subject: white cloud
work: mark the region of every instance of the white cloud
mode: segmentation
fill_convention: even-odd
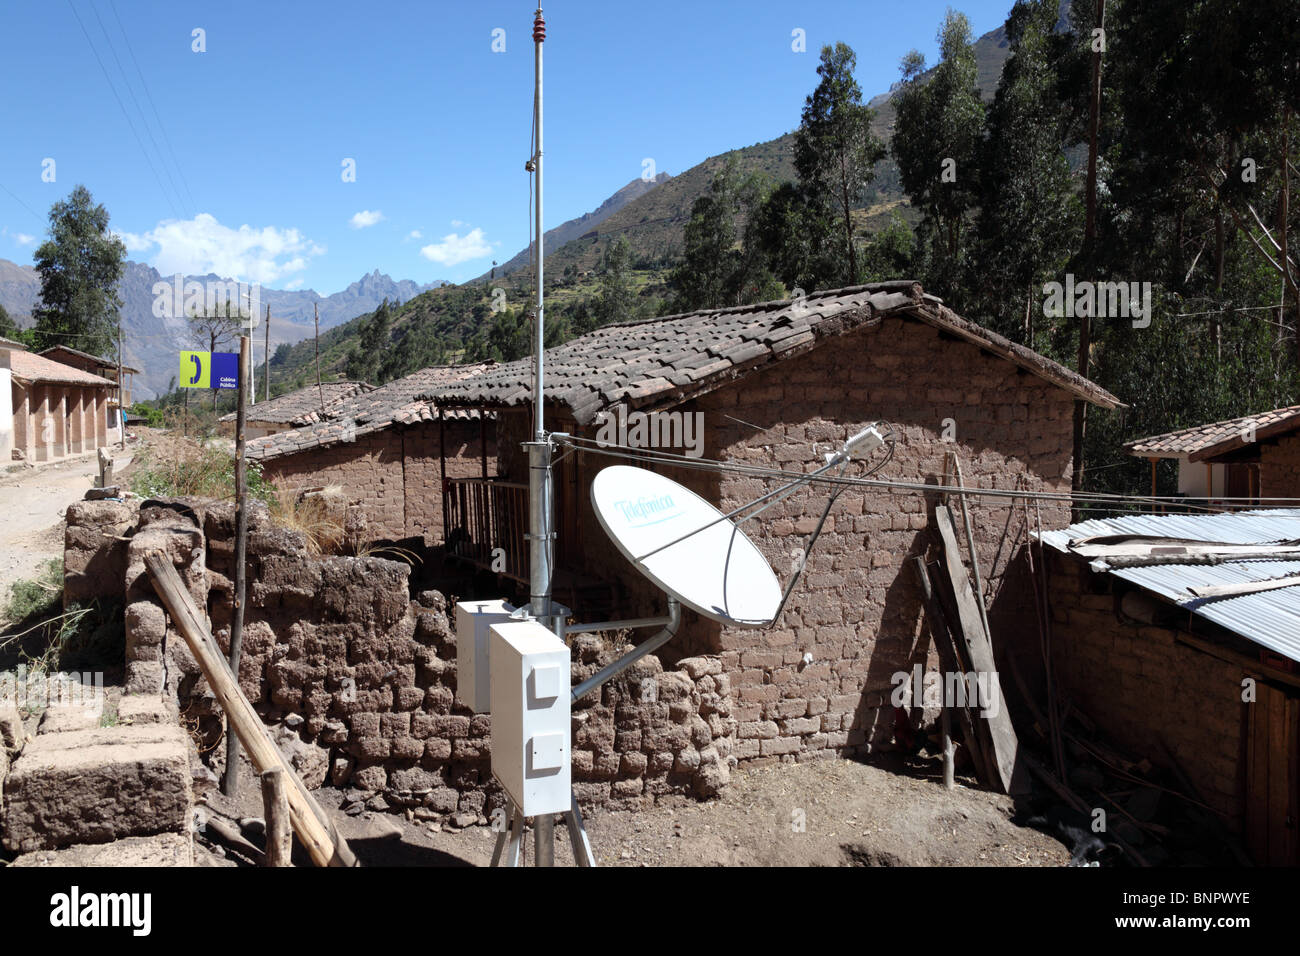
[[[417,240],[423,238],[421,230],[415,229],[409,233],[407,238],[413,240]]]
[[[126,232],[116,231],[114,233],[124,244],[128,252],[132,253],[144,251],[151,247],[153,243],[142,235]]]
[[[360,229],[375,225],[385,218],[381,211],[362,210],[353,215],[349,221],[350,226],[355,229]]]
[[[462,228],[468,224],[464,222],[459,220],[452,220],[451,223],[452,227],[457,229]]]
[[[292,291],[301,288],[305,281],[303,277],[300,277],[285,284],[284,289]]]
[[[20,232],[10,232],[6,227],[0,230],[0,235],[6,235],[11,237],[19,246],[26,246],[34,243],[37,238],[36,236]]]
[[[445,266],[452,266],[460,263],[487,256],[491,251],[491,244],[486,240],[482,228],[476,228],[462,236],[453,233],[443,237],[441,241],[422,247],[419,253],[427,259]]]
[[[270,226],[255,228],[245,224],[236,229],[222,225],[213,215],[202,213],[191,220],[163,220],[153,229],[141,235],[121,234],[129,251],[142,251],[156,246],[158,250],[150,263],[164,275],[179,273],[201,275],[211,272],[226,278],[267,283],[305,269],[310,258],[325,253],[325,248],[306,238],[296,229]]]

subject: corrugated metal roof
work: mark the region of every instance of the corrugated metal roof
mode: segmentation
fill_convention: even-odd
[[[1244,583],[1300,573],[1300,560],[1253,559],[1213,565],[1175,564],[1130,568],[1110,568],[1103,557],[1091,561],[1092,568],[1115,575],[1279,654],[1300,662],[1300,587],[1295,586],[1226,598],[1195,598],[1187,591],[1188,587]],[[1249,544],[1255,544],[1300,538],[1300,510],[1288,509],[1209,515],[1138,515],[1091,520],[1041,534],[1044,543],[1068,554],[1071,540],[1100,535],[1130,534]]]

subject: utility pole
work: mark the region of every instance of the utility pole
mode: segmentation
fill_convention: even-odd
[[[1088,168],[1086,184],[1086,211],[1084,247],[1082,260],[1090,268],[1095,268],[1094,261],[1096,229],[1098,132],[1101,105],[1102,55],[1105,44],[1104,22],[1105,12],[1105,0],[1095,0],[1095,20],[1092,44]],[[1076,494],[1082,491],[1084,476],[1084,448],[1088,402],[1076,398],[1073,423],[1073,460],[1072,489]],[[1083,314],[1079,316],[1079,343],[1077,363],[1078,374],[1084,378],[1090,375],[1091,315]],[[1071,503],[1074,521],[1080,517],[1076,500]]]
[[[264,392],[264,401],[270,401],[270,374],[269,367],[270,363],[269,340],[269,332],[271,317],[271,312],[269,302],[266,307],[266,312],[264,340],[265,381]]]
[[[536,176],[535,207],[535,225],[537,298],[534,316],[534,441],[523,443],[529,459],[530,534],[529,539],[530,571],[530,609],[534,618],[550,627],[552,574],[551,561],[554,551],[552,467],[552,446],[544,427],[544,335],[543,120],[543,44],[546,33],[542,9],[539,5],[535,14],[533,36],[535,47],[535,152],[526,167]],[[536,865],[554,866],[554,817],[548,813],[534,819]]]
[[[123,368],[123,330],[121,314],[119,310],[118,323],[117,377],[118,395],[117,408],[118,422],[120,434],[119,447],[125,449],[126,443],[124,405]]]
[[[235,475],[236,507],[234,569],[234,600],[229,649],[230,670],[237,685],[241,655],[246,591],[247,500],[245,440],[246,407],[244,379],[251,370],[251,349],[249,335],[241,335],[239,349],[236,437],[236,462]],[[223,795],[234,796],[237,787],[240,745],[233,721],[228,721],[226,748],[226,764],[222,785]]]
[[[315,362],[318,391],[318,397],[323,414],[325,407],[321,382],[319,359],[319,315],[318,302],[314,306],[315,349]]]

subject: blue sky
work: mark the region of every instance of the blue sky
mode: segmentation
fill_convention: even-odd
[[[530,35],[534,2],[198,2],[137,0],[10,0],[0,12],[0,57],[8,82],[0,103],[0,257],[29,264],[51,204],[82,182],[106,205],[133,258],[168,272],[217,273],[278,288],[312,288],[329,295],[375,267],[399,279],[463,281],[510,257],[527,243],[533,50]],[[797,125],[802,102],[815,83],[820,45],[843,39],[858,52],[857,78],[868,97],[897,80],[899,58],[913,46],[935,60],[935,31],[949,3],[914,0],[895,2],[596,2],[555,0],[546,4],[546,224],[550,227],[593,208],[653,162],[655,171],[677,174],[711,155],[775,137]],[[1002,24],[1011,0],[971,0],[953,4],[970,18],[976,37]],[[807,53],[791,50],[796,28],[806,35]],[[505,53],[492,52],[496,28],[505,29]],[[355,182],[342,181],[345,159],[355,160]],[[200,28],[205,52],[193,51]]]

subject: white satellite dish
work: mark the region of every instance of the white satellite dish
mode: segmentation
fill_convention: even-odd
[[[733,626],[758,627],[770,624],[780,609],[783,592],[770,566],[749,538],[707,501],[681,485],[652,471],[617,464],[603,469],[592,482],[592,501],[599,522],[621,552],[650,580],[686,606],[711,619]]]

